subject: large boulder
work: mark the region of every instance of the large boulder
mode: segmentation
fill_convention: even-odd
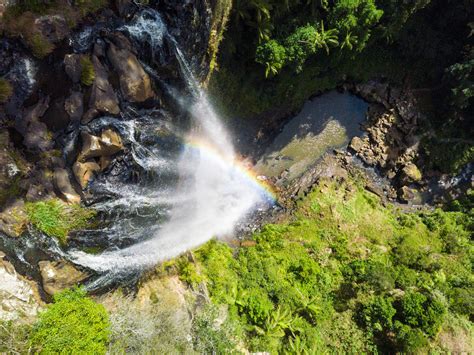
[[[77,182],[78,182],[82,189],[85,189],[88,185],[94,178],[96,174],[101,170],[100,166],[96,162],[92,161],[84,162],[84,163],[77,161],[73,166],[73,171]]]
[[[19,319],[27,320],[35,318],[39,309],[42,307],[43,303],[41,300],[37,286],[35,282],[28,280],[17,273],[12,265],[4,259],[6,255],[0,251],[0,320],[5,321],[15,321]]]
[[[121,91],[126,100],[133,102],[143,102],[155,96],[151,84],[151,80],[134,54],[130,50],[119,48],[112,43],[110,43],[107,53],[109,59],[120,78],[120,85]]]
[[[403,176],[403,180],[407,182],[418,182],[422,179],[422,175],[420,171],[416,165],[410,162],[405,165],[402,170]]]
[[[68,202],[71,203],[79,203],[81,199],[74,189],[71,183],[67,169],[60,168],[56,168],[54,172],[53,180],[55,187],[58,191],[60,196]]]
[[[85,280],[88,276],[87,274],[74,267],[71,263],[62,260],[60,261],[40,261],[38,264],[41,274],[43,290],[50,295],[53,295],[61,291],[72,287]]]
[[[118,133],[111,129],[106,129],[108,130],[103,131],[100,137],[92,135],[86,132],[81,133],[82,144],[82,148],[81,152],[78,157],[78,161],[85,161],[89,159],[94,158],[105,156],[110,156],[115,154],[123,149],[122,141]]]
[[[86,124],[96,117],[98,114],[102,113],[116,115],[120,113],[119,101],[108,79],[108,73],[106,69],[95,55],[92,55],[92,61],[94,66],[95,78],[92,86],[90,99],[89,102],[89,109],[83,117],[81,122]]]

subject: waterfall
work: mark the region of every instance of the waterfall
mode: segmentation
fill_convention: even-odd
[[[163,171],[164,165],[173,164],[171,171],[176,170],[175,184],[172,189],[164,189],[158,185],[152,193],[149,188],[141,190],[137,187],[127,188],[116,188],[114,192],[120,194],[119,199],[100,204],[95,208],[109,208],[117,203],[132,208],[138,203],[155,205],[160,203],[167,204],[168,210],[163,215],[164,221],[158,221],[144,230],[137,227],[141,235],[135,239],[135,243],[120,249],[109,249],[95,256],[79,250],[70,251],[69,255],[74,262],[104,274],[109,278],[118,277],[122,274],[152,266],[159,262],[179,255],[204,243],[214,237],[221,237],[232,234],[236,225],[255,209],[272,203],[272,196],[249,172],[238,160],[229,135],[197,81],[189,64],[177,43],[166,30],[158,13],[148,9],[144,15],[140,15],[131,25],[124,27],[136,41],[140,32],[140,40],[150,40],[153,47],[163,45],[163,36],[167,36],[174,49],[184,80],[191,95],[191,100],[179,99],[191,116],[193,123],[191,131],[183,132],[181,148],[177,161],[163,160],[159,156],[163,151],[153,152],[150,148],[142,146],[133,137],[134,127],[128,125],[124,131],[131,141],[135,150],[143,153],[138,160],[146,169],[156,169],[157,174]],[[158,37],[154,40],[152,31],[159,30]],[[121,233],[115,228],[111,228],[108,233]]]

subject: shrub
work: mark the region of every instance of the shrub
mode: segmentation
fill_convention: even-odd
[[[396,313],[396,309],[393,307],[391,298],[380,296],[375,296],[369,303],[363,307],[362,314],[362,320],[368,330],[374,333],[380,332],[387,331],[391,329],[393,324],[392,319]]]
[[[90,225],[90,221],[95,215],[95,211],[83,208],[77,204],[68,205],[57,199],[51,199],[51,200],[28,203],[26,205],[26,210],[29,220],[37,229],[50,236],[58,238],[61,243],[65,244],[70,231],[85,228]]]
[[[109,341],[109,317],[104,307],[96,303],[86,296],[86,290],[79,288],[67,290],[54,296],[54,303],[49,306],[44,312],[40,314],[38,322],[34,326],[30,339],[30,343],[33,349],[37,352],[48,354],[105,354],[107,345]]]
[[[86,86],[89,86],[93,84],[95,77],[95,72],[93,64],[90,58],[86,56],[82,57],[80,62],[81,64],[81,83]]]
[[[405,324],[407,324],[415,328],[420,328],[425,333],[430,336],[434,336],[439,329],[443,321],[446,310],[445,306],[438,300],[433,297],[428,297],[421,293],[412,291],[405,294],[401,301],[401,318]]]
[[[27,40],[30,47],[34,56],[41,59],[45,57],[49,54],[54,50],[54,45],[52,44],[45,38],[41,35],[41,34],[38,33],[34,34]]]
[[[395,321],[395,329],[397,348],[398,346],[399,350],[407,353],[413,353],[422,348],[428,345],[428,341],[426,337],[420,329],[413,328],[398,321]]]
[[[11,85],[6,79],[2,78],[0,78],[0,103],[4,103],[11,97],[13,90],[12,86]]]
[[[236,345],[234,338],[236,334],[236,330],[232,322],[227,317],[223,322],[219,322],[217,318],[222,318],[218,308],[212,305],[209,305],[196,315],[193,321],[192,329],[193,333],[193,340],[194,350],[202,354],[227,354],[234,353],[236,349]]]

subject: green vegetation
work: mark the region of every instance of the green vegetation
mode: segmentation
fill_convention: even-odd
[[[347,352],[351,353],[399,351],[408,352],[435,350],[440,352],[452,350],[448,344],[439,341],[439,337],[447,337],[451,334],[470,334],[473,325],[467,320],[474,315],[472,269],[473,245],[470,239],[473,223],[472,215],[461,212],[448,212],[440,210],[406,213],[381,205],[377,197],[364,190],[361,184],[349,181],[341,182],[322,181],[307,197],[300,201],[292,219],[282,224],[265,226],[262,231],[254,235],[255,245],[234,250],[224,243],[213,241],[194,252],[198,264],[185,267],[183,258],[179,268],[187,281],[191,270],[199,270],[209,290],[214,305],[227,306],[234,333],[219,336],[221,340],[240,338],[251,351],[305,353],[317,349],[321,352]],[[473,351],[473,345],[468,342],[464,351]],[[453,327],[449,324],[454,318],[459,326]],[[245,334],[239,334],[236,329],[243,329]]]
[[[0,78],[0,103],[5,103],[10,97],[12,95],[13,89],[11,85],[6,79],[2,78]]]
[[[35,56],[40,59],[45,57],[53,51],[54,47],[54,45],[50,43],[47,39],[37,32],[36,34],[29,38],[28,43],[34,56]]]
[[[29,342],[36,353],[47,354],[105,354],[109,340],[110,327],[109,318],[104,307],[94,302],[86,296],[86,292],[82,289],[77,288],[65,291],[55,295],[53,303],[44,312],[40,314],[39,319],[33,328],[29,338]]]
[[[66,243],[68,234],[73,230],[82,229],[90,226],[90,221],[95,215],[95,211],[84,208],[77,204],[67,204],[58,199],[50,199],[50,200],[27,203],[25,206],[29,221],[38,229],[47,235],[58,238],[59,241],[64,244]]]
[[[470,139],[474,133],[469,118],[473,100],[473,50],[470,44],[472,33],[472,1],[466,1],[420,0],[411,1],[383,0],[289,1],[266,0],[262,1],[241,0],[234,3],[230,21],[221,46],[217,69],[210,80],[209,87],[218,110],[227,119],[256,119],[272,117],[284,117],[300,109],[305,100],[314,95],[337,87],[346,82],[362,82],[375,78],[387,78],[393,85],[420,89],[419,94],[430,109],[425,112],[429,119],[423,129],[430,129],[447,138]],[[443,149],[450,161],[442,167],[450,172],[468,159],[471,142],[466,146],[443,144]],[[434,139],[424,147],[430,160],[438,156],[434,148],[441,143]],[[431,161],[432,167],[439,167],[443,163]],[[443,132],[450,132],[449,138]]]
[[[90,58],[85,56],[80,59],[81,66],[81,83],[86,86],[89,86],[93,84],[95,77],[95,72],[93,64]]]

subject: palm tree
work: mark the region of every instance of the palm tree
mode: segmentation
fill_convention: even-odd
[[[341,46],[341,50],[345,48],[352,50],[357,41],[358,37],[354,35],[353,36],[351,32],[347,32],[345,36]]]
[[[323,21],[321,21],[321,26],[320,31],[316,31],[314,39],[314,45],[319,48],[324,48],[327,54],[329,55],[329,47],[339,46],[338,37],[338,31],[337,29],[333,29],[325,30]]]

